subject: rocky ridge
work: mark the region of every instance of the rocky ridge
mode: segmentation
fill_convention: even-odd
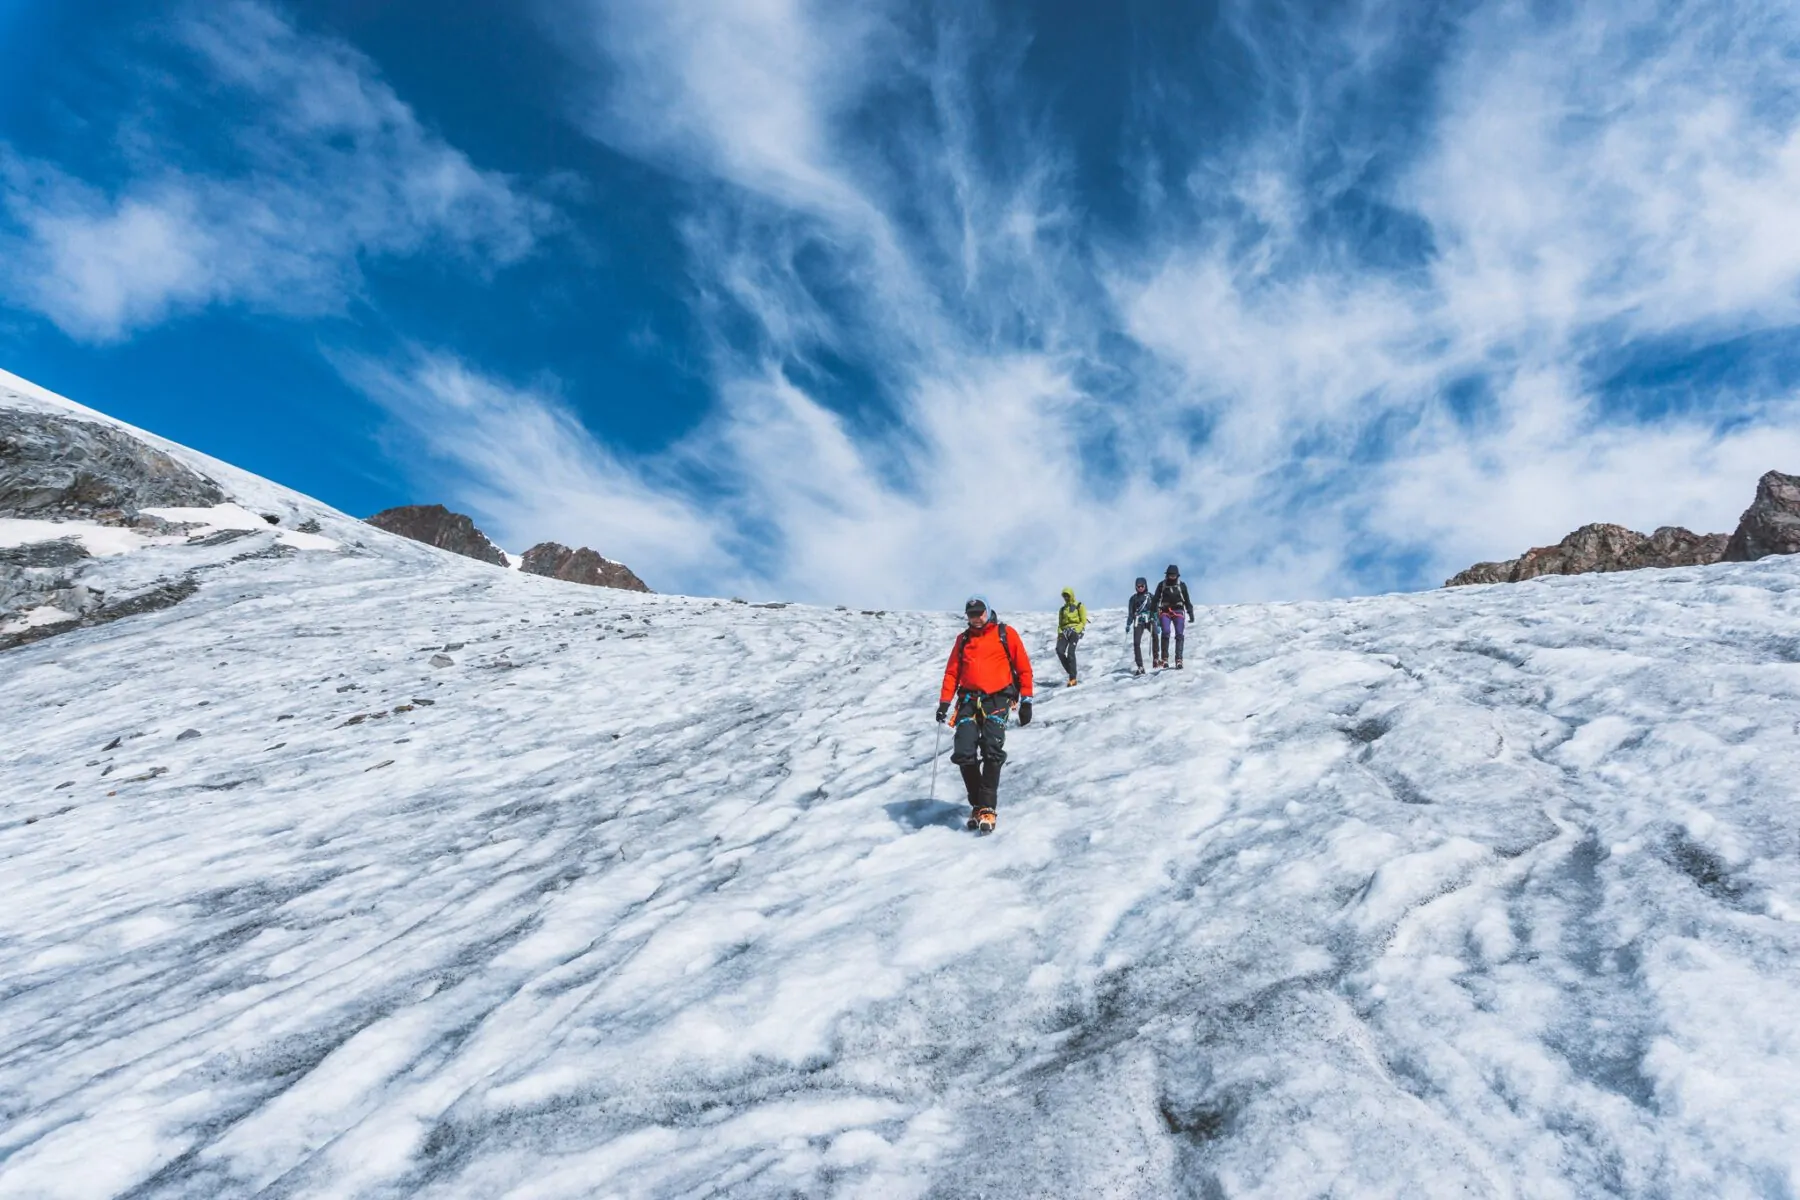
[[[506,555],[486,537],[469,516],[451,511],[441,504],[394,507],[367,518],[367,523],[400,536],[490,564],[505,567],[513,565]],[[523,572],[574,583],[649,593],[649,587],[624,564],[615,562],[586,547],[572,549],[559,543],[546,541],[533,546],[522,555],[518,567]]]
[[[1565,575],[1707,564],[1721,560],[1729,534],[1697,534],[1681,527],[1662,527],[1647,535],[1616,524],[1596,523],[1580,527],[1554,545],[1534,548],[1515,559],[1475,564],[1446,581],[1446,586],[1516,582],[1544,575]]]
[[[1665,526],[1648,535],[1614,524],[1598,523],[1581,526],[1554,545],[1533,548],[1515,559],[1478,563],[1446,580],[1445,586],[1518,582],[1544,575],[1565,575],[1701,565],[1727,561],[1753,561],[1771,554],[1800,553],[1800,477],[1769,471],[1759,481],[1755,500],[1742,516],[1735,533],[1698,534],[1681,527]]]
[[[247,561],[346,547],[321,533],[320,519],[330,510],[184,448],[162,445],[154,438],[0,371],[0,652],[57,635],[175,606],[197,593],[202,577]]]
[[[521,571],[580,584],[617,588],[648,593],[651,589],[624,564],[609,560],[589,548],[572,549],[555,542],[544,542],[529,548],[522,557]]]
[[[1800,477],[1770,470],[1760,478],[1754,502],[1744,513],[1723,554],[1723,561],[1753,561],[1774,554],[1790,554],[1800,552]]]
[[[122,525],[137,517],[140,507],[210,507],[226,500],[218,483],[186,467],[167,454],[113,427],[21,408],[0,408],[0,517],[45,520],[89,519]]]
[[[440,504],[401,506],[387,509],[366,518],[367,523],[383,530],[466,557],[503,567],[510,566],[507,556],[484,535],[467,515],[452,512]]]

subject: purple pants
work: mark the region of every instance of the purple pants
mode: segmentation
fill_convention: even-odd
[[[1183,652],[1185,634],[1186,612],[1166,610],[1159,614],[1160,644],[1160,657],[1166,664],[1169,660],[1170,636],[1173,631],[1175,659],[1179,661]]]

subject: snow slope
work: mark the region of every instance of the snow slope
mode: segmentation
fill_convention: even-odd
[[[497,569],[400,541],[258,481],[250,510],[319,513],[333,545],[221,560],[181,604],[0,653],[0,1196],[1785,1196],[1800,1192],[1800,756],[1800,564],[1783,560],[1344,601],[1203,611],[1182,672],[1132,679],[1120,613],[1097,613],[1081,689],[1042,693],[1034,725],[1013,732],[997,836],[964,834],[954,768],[933,769],[932,707],[955,616],[773,608],[592,589]],[[1053,677],[1048,614],[1011,614]]]

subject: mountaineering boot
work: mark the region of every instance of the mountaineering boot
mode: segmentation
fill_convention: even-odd
[[[971,830],[977,828],[974,811],[982,805],[982,782],[980,765],[974,763],[959,764],[966,790],[971,813],[966,822],[966,827]]]
[[[1183,665],[1181,660],[1178,656],[1174,663],[1175,669],[1181,669]]]
[[[1072,687],[1077,685],[1078,681],[1075,676],[1070,676],[1068,680],[1067,686]]]
[[[996,825],[997,790],[1002,763],[984,759],[980,768],[980,800],[972,818],[971,828],[981,833],[992,833]]]

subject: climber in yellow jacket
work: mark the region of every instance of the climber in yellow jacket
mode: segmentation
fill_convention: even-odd
[[[1064,602],[1058,614],[1058,629],[1056,653],[1068,677],[1068,686],[1075,686],[1078,681],[1076,646],[1084,633],[1087,622],[1085,606],[1077,600],[1072,588],[1064,588],[1061,594]]]

